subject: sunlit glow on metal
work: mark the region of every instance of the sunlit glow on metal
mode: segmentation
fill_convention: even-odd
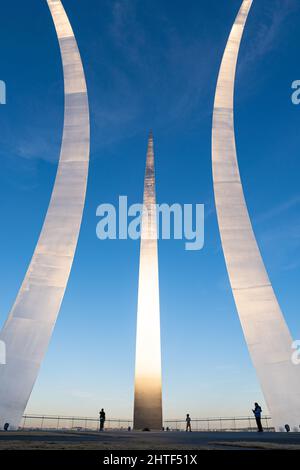
[[[134,429],[148,429],[162,430],[162,402],[161,379],[161,359],[160,326],[159,286],[158,265],[156,209],[154,155],[152,134],[149,135],[144,190],[144,207],[148,217],[143,217],[142,224],[140,255],[137,324],[136,349],[135,384],[134,417]]]
[[[273,422],[277,430],[282,429],[285,424],[289,424],[291,429],[299,431],[300,419],[300,368],[292,363],[292,339],[282,314],[265,268],[254,234],[245,201],[239,171],[236,152],[234,126],[233,105],[235,77],[237,58],[245,24],[252,4],[252,0],[244,0],[231,31],[221,64],[216,91],[214,107],[212,145],[213,176],[215,199],[222,245],[230,281],[237,309],[251,357],[257,373]]]
[[[57,33],[61,54],[64,74],[65,108],[63,137],[60,158],[55,182],[49,206],[39,239],[27,272],[11,311],[0,335],[0,339],[6,343],[6,366],[0,366],[0,430],[7,421],[11,429],[16,428],[19,424],[33,387],[43,358],[47,349],[68,281],[77,243],[85,198],[89,158],[89,114],[86,84],[81,59],[71,25],[60,0],[47,0]]]

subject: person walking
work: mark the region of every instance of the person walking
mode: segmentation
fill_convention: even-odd
[[[100,412],[99,411],[100,426],[99,431],[103,431],[104,429],[104,425],[106,418],[105,412],[103,408],[102,408]]]
[[[186,417],[186,432],[189,432],[187,431],[191,432],[191,419],[189,414],[187,414]]]
[[[263,428],[261,422],[261,417],[262,409],[256,401],[254,405],[256,407],[252,410],[253,412],[255,417],[258,430],[258,432],[263,432]]]

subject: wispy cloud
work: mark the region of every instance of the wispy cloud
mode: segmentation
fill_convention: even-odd
[[[299,4],[298,0],[273,0],[266,2],[254,2],[252,12],[256,14],[255,22],[253,25],[253,30],[251,43],[249,42],[246,52],[241,62],[241,66],[245,67],[250,63],[259,59],[274,49],[280,40],[282,27],[284,23],[290,15],[299,10]]]
[[[210,50],[209,40],[178,30],[172,18],[166,15],[163,8],[148,5],[148,13],[141,7],[141,3],[134,0],[115,0],[110,3],[111,15],[105,33],[102,29],[102,37],[95,38],[94,44],[90,49],[95,67],[101,66],[101,74],[97,75],[89,68],[89,75],[92,88],[97,88],[98,92],[92,103],[92,116],[96,130],[93,146],[100,147],[110,145],[138,133],[147,126],[167,129],[183,122],[194,113],[196,121],[199,122],[203,112],[207,112],[203,102],[208,93],[210,66],[214,58],[209,54],[203,54],[203,50]],[[103,40],[112,52],[109,56],[103,45]],[[117,61],[113,60],[116,55]]]
[[[300,196],[296,195],[288,200],[281,203],[269,210],[256,217],[254,221],[258,228],[259,240],[263,253],[267,253],[271,254],[272,262],[277,266],[279,270],[290,271],[299,268],[300,264],[298,255],[300,246],[300,223],[298,206],[300,205]]]
[[[259,222],[263,222],[276,218],[276,219],[282,215],[300,205],[300,195],[295,195],[295,196],[286,201],[283,202],[256,217],[255,221]]]
[[[0,155],[13,159],[16,158],[27,160],[42,160],[54,163],[58,162],[63,126],[63,96],[62,91],[63,77],[60,70],[59,83],[38,90],[33,89],[32,93],[28,94],[23,93],[13,99],[5,108],[5,113],[1,122],[0,147]]]
[[[132,0],[115,0],[112,4],[112,20],[109,28],[111,37],[116,45],[123,50],[130,61],[140,63],[140,60],[142,51],[145,47],[146,38],[145,37],[145,31],[141,24],[138,20],[136,10],[136,1]],[[147,61],[143,61],[143,65],[147,65]]]

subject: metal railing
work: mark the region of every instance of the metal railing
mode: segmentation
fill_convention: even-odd
[[[192,419],[191,424],[192,431],[209,432],[252,432],[257,431],[257,425],[254,417],[249,416],[245,417],[220,417]],[[185,431],[186,427],[186,420],[164,420],[164,429],[171,431]],[[271,432],[276,431],[272,425],[272,421],[270,416],[266,416],[261,419],[264,430]]]
[[[75,417],[51,415],[24,415],[19,430],[44,430],[49,431],[53,430],[70,431],[70,430],[77,431],[99,431],[99,419],[90,417]],[[132,429],[132,420],[120,419],[107,419],[105,422],[105,430],[125,430]]]
[[[68,431],[99,431],[99,419],[91,417],[76,417],[52,415],[37,415],[29,414],[23,416],[22,422],[19,428],[21,430],[42,430],[49,431],[53,430]],[[212,432],[253,432],[257,430],[255,418],[250,416],[246,417],[233,417],[207,418],[191,419],[191,426],[193,431]],[[122,430],[126,431],[133,429],[133,424],[132,420],[127,419],[107,419],[105,422],[105,430]],[[184,419],[172,419],[170,420],[164,420],[164,431],[185,431],[186,423]],[[262,418],[262,424],[265,431],[274,431],[271,419],[268,415]]]

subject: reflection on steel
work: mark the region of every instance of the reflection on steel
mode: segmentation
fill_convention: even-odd
[[[57,33],[61,52],[64,76],[65,100],[64,130],[60,158],[56,178],[49,206],[42,230],[27,272],[15,302],[1,333],[0,339],[6,343],[7,351],[6,366],[0,366],[0,429],[6,421],[10,424],[11,429],[18,427],[36,379],[40,365],[47,349],[64,294],[72,265],[80,227],[85,198],[88,171],[89,153],[89,113],[85,78],[80,56],[71,26],[60,0],[47,0]]]
[[[268,407],[272,417],[273,424],[277,430],[282,429],[285,424],[289,424],[291,429],[299,431],[300,419],[300,368],[291,363],[292,339],[280,309],[258,248],[245,202],[238,166],[235,142],[233,108],[234,87],[237,58],[245,24],[252,4],[252,0],[244,0],[231,31],[221,64],[216,91],[214,107],[212,145],[213,175],[215,199],[222,245],[230,281],[237,309],[251,357],[259,378]]]
[[[135,388],[134,411],[134,429],[140,429],[148,428],[152,430],[162,430],[162,404],[161,371],[160,321],[159,290],[156,209],[154,155],[152,134],[150,134],[148,145],[144,189],[144,206],[145,210],[143,214],[141,237],[138,296],[137,330],[136,343]]]

